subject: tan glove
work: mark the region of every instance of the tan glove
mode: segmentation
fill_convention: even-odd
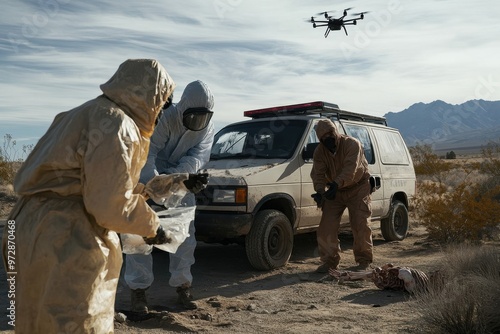
[[[158,204],[162,204],[173,194],[182,193],[186,193],[188,190],[184,184],[183,180],[184,181],[189,179],[189,173],[178,173],[174,174],[164,174],[158,175],[154,177],[147,183],[145,187],[145,191],[149,196],[152,200]]]

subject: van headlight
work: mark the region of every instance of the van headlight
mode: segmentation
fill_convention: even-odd
[[[223,203],[242,204],[246,204],[247,198],[247,188],[236,188],[234,189],[214,189],[213,196],[213,203]]]

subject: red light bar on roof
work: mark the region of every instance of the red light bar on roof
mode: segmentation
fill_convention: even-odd
[[[318,113],[330,111],[340,111],[338,105],[321,101],[312,102],[299,104],[290,105],[273,107],[269,108],[259,109],[244,111],[244,116],[253,118],[266,117],[277,116],[289,114],[305,114]]]

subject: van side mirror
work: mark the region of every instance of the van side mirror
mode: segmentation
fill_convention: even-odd
[[[307,161],[312,159],[313,158],[313,154],[316,148],[319,144],[319,142],[315,143],[308,143],[304,148],[302,152],[302,157],[304,161]]]

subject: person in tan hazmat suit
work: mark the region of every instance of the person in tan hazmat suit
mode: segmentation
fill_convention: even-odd
[[[313,167],[311,171],[311,176],[315,192],[312,196],[322,211],[321,221],[317,231],[317,238],[319,253],[322,264],[317,268],[316,272],[327,273],[329,268],[337,268],[340,261],[340,242],[338,238],[338,233],[343,212],[348,209],[354,242],[353,247],[354,258],[358,264],[358,269],[365,270],[373,260],[373,251],[372,232],[369,226],[371,215],[371,187],[369,179],[368,164],[361,143],[355,138],[340,134],[332,121],[326,119],[319,121],[316,127],[316,133],[320,142],[313,155]]]
[[[4,264],[8,272],[16,271],[16,333],[113,333],[115,294],[123,258],[117,233],[132,233],[153,239],[162,232],[158,216],[146,203],[139,180],[140,172],[147,159],[149,139],[153,132],[156,118],[167,99],[173,92],[175,84],[161,64],[151,59],[136,59],[123,62],[110,80],[100,86],[103,94],[69,111],[58,114],[46,133],[39,141],[16,175],[14,186],[20,198],[8,219],[15,222],[15,268],[7,265],[9,245],[6,229],[3,235],[3,250]]]

